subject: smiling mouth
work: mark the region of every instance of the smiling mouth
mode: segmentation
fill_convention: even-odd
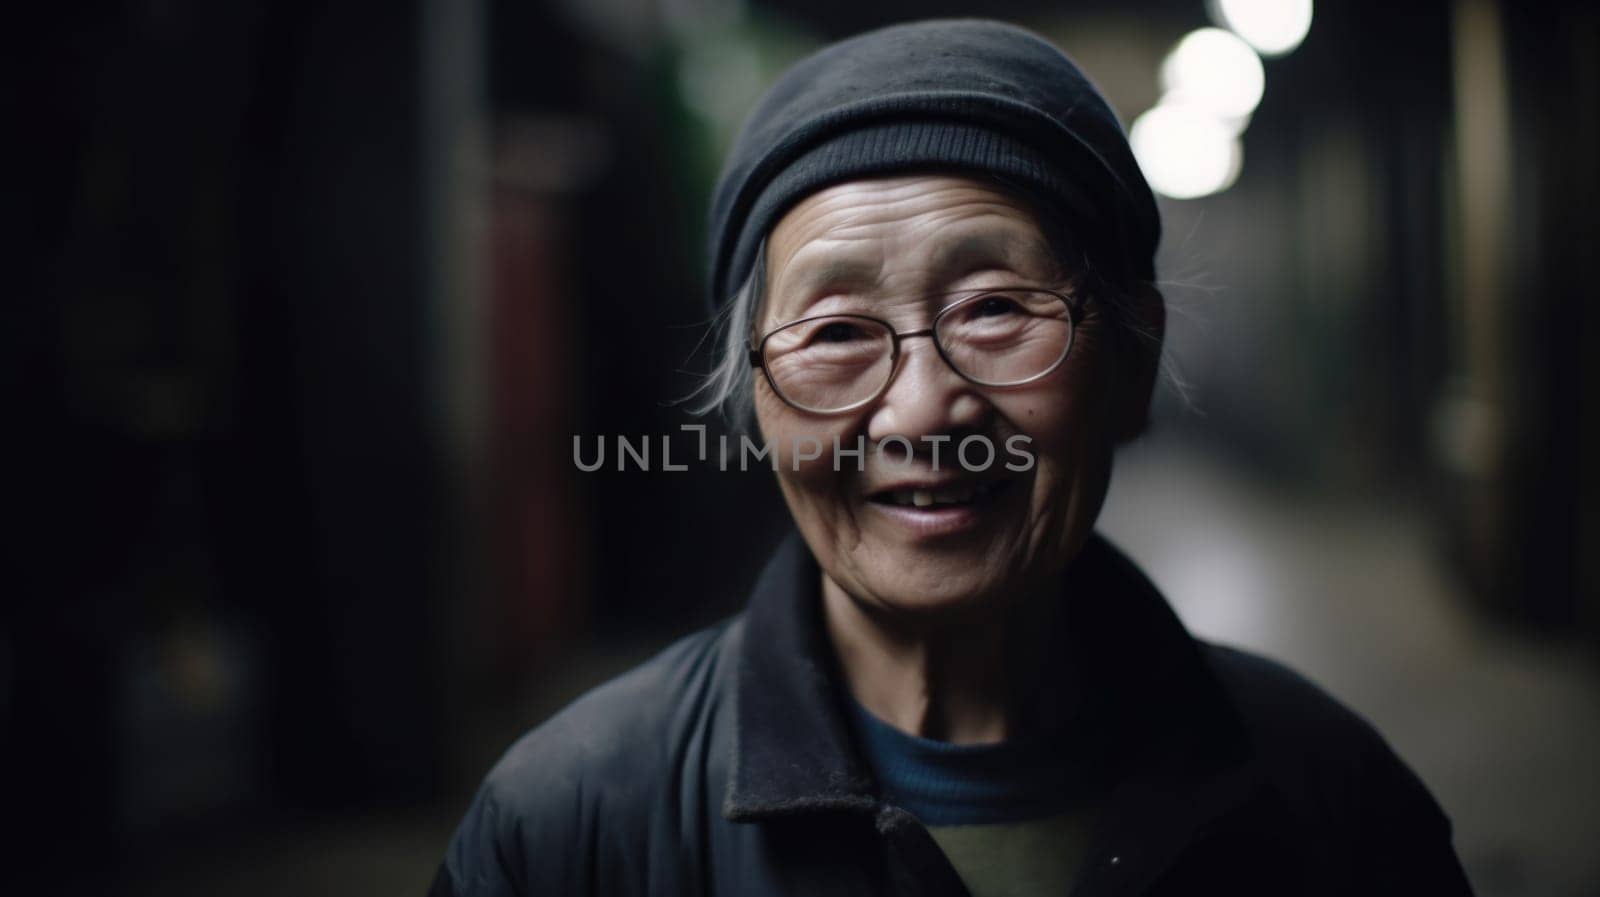
[[[943,508],[978,507],[990,502],[1010,485],[1009,479],[991,482],[957,484],[931,489],[908,489],[888,490],[870,495],[869,501],[888,506],[936,510]]]

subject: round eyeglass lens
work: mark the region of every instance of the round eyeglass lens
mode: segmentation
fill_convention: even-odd
[[[772,332],[762,343],[763,364],[776,390],[789,402],[809,411],[826,412],[848,409],[874,397],[883,387],[893,371],[894,337],[884,323],[870,319],[839,314],[798,321]]]
[[[935,323],[935,335],[947,359],[961,373],[974,381],[993,386],[1017,385],[1046,375],[1062,362],[1072,345],[1073,325],[1070,308],[1062,296],[1047,291],[1005,290],[976,295],[944,310]]]

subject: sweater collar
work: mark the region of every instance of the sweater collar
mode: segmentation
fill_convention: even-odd
[[[872,777],[853,740],[847,714],[848,695],[822,619],[819,567],[798,534],[790,533],[762,573],[748,606],[736,677],[736,733],[723,814],[732,821],[745,822],[827,810],[874,812],[880,807]],[[1243,727],[1195,643],[1155,588],[1125,556],[1094,534],[1070,567],[1063,630],[1067,651],[1083,652],[1099,708],[1115,732],[1125,792],[1218,794],[1218,783],[1235,781],[1246,754]]]

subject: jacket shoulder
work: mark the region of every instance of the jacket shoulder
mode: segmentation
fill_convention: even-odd
[[[1277,662],[1240,649],[1202,643],[1206,659],[1239,713],[1257,761],[1267,778],[1299,818],[1310,827],[1322,849],[1390,879],[1385,888],[1398,882],[1428,883],[1422,893],[1469,893],[1451,846],[1451,823],[1423,782],[1392,749],[1372,723],[1299,674]]]
[[[603,878],[618,871],[605,869],[599,858],[614,853],[621,859],[641,856],[652,824],[661,817],[670,788],[684,785],[678,772],[688,751],[709,749],[711,721],[729,705],[724,670],[731,666],[731,651],[743,630],[740,616],[676,641],[646,662],[586,693],[517,740],[489,772],[450,845],[445,866],[456,894],[526,894],[528,883],[557,888],[556,893],[587,893],[606,888]]]
[[[618,792],[608,796],[626,800],[628,789],[652,783],[640,771],[661,768],[673,761],[674,746],[679,746],[706,722],[707,715],[720,710],[722,675],[729,640],[737,637],[738,620],[730,620],[679,640],[635,668],[590,690],[517,740],[489,773],[485,783],[509,805],[518,806],[541,799],[551,785],[586,780],[591,789],[607,780]]]
[[[1241,714],[1246,725],[1265,747],[1275,747],[1280,738],[1303,750],[1316,745],[1301,743],[1307,739],[1332,738],[1330,753],[1342,753],[1353,746],[1382,739],[1370,722],[1334,698],[1304,676],[1278,661],[1239,648],[1202,642],[1202,650],[1210,667]]]
[[[1376,787],[1392,798],[1409,800],[1444,825],[1444,816],[1415,775],[1395,753],[1371,722],[1301,675],[1275,660],[1235,648],[1205,643],[1204,654],[1241,717],[1257,755],[1278,777],[1307,786],[1332,789],[1321,798],[1328,801],[1362,796],[1362,792],[1348,790],[1355,786]]]

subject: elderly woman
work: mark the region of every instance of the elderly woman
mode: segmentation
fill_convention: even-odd
[[[712,293],[725,304],[725,358],[711,386],[735,414],[752,406],[798,532],[772,558],[741,616],[678,643],[641,667],[587,694],[520,740],[491,772],[454,838],[434,887],[436,895],[666,895],[1467,894],[1439,806],[1368,724],[1292,673],[1256,656],[1194,641],[1138,569],[1093,532],[1117,444],[1138,435],[1146,418],[1163,334],[1163,301],[1152,284],[1158,213],[1112,111],[1071,61],[1036,35],[1004,24],[965,20],[900,25],[834,44],[796,65],[765,96],[735,144],[717,190],[710,233]]]

